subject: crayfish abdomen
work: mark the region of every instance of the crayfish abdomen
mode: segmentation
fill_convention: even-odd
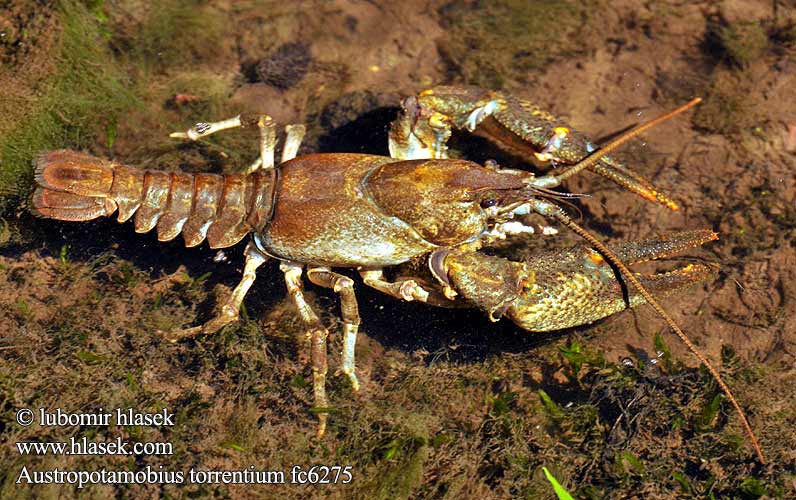
[[[43,217],[72,221],[84,221],[113,214],[118,209],[118,222],[124,222],[135,214],[135,231],[143,234],[156,227],[159,241],[169,241],[182,232],[187,247],[198,246],[206,237],[211,248],[224,248],[236,244],[250,231],[262,228],[272,212],[276,174],[274,170],[263,170],[248,174],[195,174],[137,169],[97,158],[87,154],[68,150],[60,150],[47,153],[37,158],[35,176],[38,185],[32,199],[34,214]]]

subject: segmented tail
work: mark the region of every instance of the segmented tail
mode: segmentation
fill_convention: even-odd
[[[211,248],[222,248],[234,245],[251,231],[261,229],[270,217],[273,205],[276,174],[274,170],[260,170],[251,174],[197,174],[136,169],[72,150],[59,150],[42,154],[35,162],[35,181],[37,186],[32,198],[33,213],[37,216],[68,221],[85,221],[113,214],[118,208],[118,222],[125,222],[135,214],[135,232],[146,233],[156,227],[159,241],[169,241],[182,232],[187,247],[199,245],[206,237]]]

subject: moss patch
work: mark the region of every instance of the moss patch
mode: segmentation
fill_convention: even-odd
[[[634,497],[741,498],[793,496],[792,451],[795,447],[794,372],[771,361],[763,367],[726,356],[722,369],[761,438],[772,466],[757,468],[736,417],[704,371],[677,366],[659,341],[660,357],[641,352],[617,366],[589,349],[579,330],[535,340],[508,324],[493,324],[468,311],[442,312],[386,299],[357,284],[363,323],[356,356],[363,387],[356,395],[345,377],[331,375],[340,362],[339,300],[333,292],[308,286],[308,295],[330,329],[329,399],[334,408],[326,438],[316,441],[311,384],[302,326],[285,297],[284,284],[273,261],[262,267],[239,322],[213,335],[169,345],[157,331],[199,324],[210,317],[240,278],[240,247],[226,252],[229,262],[215,262],[207,249],[185,250],[180,243],[162,244],[107,221],[77,225],[38,221],[47,235],[34,249],[7,250],[0,257],[0,427],[4,441],[65,441],[72,437],[172,442],[173,457],[22,457],[10,446],[0,449],[0,497],[247,498],[547,498],[553,493],[541,470],[544,465],[578,498]],[[78,147],[147,167],[220,171],[244,164],[256,153],[257,131],[234,131],[191,144],[176,144],[166,136],[197,121],[233,116],[238,110],[227,99],[241,82],[240,59],[264,57],[283,44],[310,39],[315,57],[306,76],[288,90],[307,100],[303,110],[327,133],[387,104],[364,91],[339,97],[350,82],[362,77],[357,60],[338,65],[320,61],[325,45],[316,36],[328,14],[299,3],[269,1],[160,3],[120,0],[62,5],[47,24],[46,8],[12,33],[16,49],[0,41],[3,67],[23,68],[16,61],[36,61],[29,85],[13,86],[19,108],[3,103],[13,120],[0,123],[2,139],[40,113],[52,121],[41,148]],[[450,31],[440,42],[452,79],[496,87],[528,78],[529,73],[594,41],[574,31],[600,14],[562,3],[450,1],[439,13]],[[260,469],[289,471],[295,465],[350,464],[354,482],[349,485],[93,485],[80,492],[70,484],[19,488],[14,482],[22,464],[39,470],[55,468],[140,470],[144,468],[242,470],[254,464]],[[721,265],[737,270],[755,244],[788,247],[795,214],[764,185],[742,206],[731,206],[727,192],[709,192],[709,198],[722,201],[722,214],[706,213],[706,220],[722,222],[722,240],[730,243]],[[14,423],[15,409],[58,406],[68,410],[126,407],[152,412],[165,407],[175,411],[176,427],[115,429],[22,428]],[[321,148],[371,152],[382,147],[386,118],[373,114],[372,122],[352,125],[361,142],[346,145],[333,136]],[[756,337],[786,338],[782,307],[775,303],[753,332]],[[732,135],[756,126],[741,109],[741,120],[705,118],[707,126]],[[738,94],[731,84],[744,72],[718,63],[715,96]],[[753,213],[756,228],[775,220],[778,239],[760,238],[732,216]],[[80,58],[63,55],[69,11],[75,13]],[[381,81],[371,92],[387,92],[420,82],[409,75],[399,82]],[[611,319],[585,331],[621,337]],[[66,70],[90,75],[64,79],[62,91],[55,76]],[[343,2],[331,8],[373,7],[373,2]],[[737,309],[727,321],[749,321],[746,309]],[[206,17],[221,13],[239,22],[224,24]],[[781,32],[781,51],[792,49],[788,32]],[[56,98],[68,100],[83,96],[55,113]],[[19,162],[21,180],[30,167],[28,158]],[[13,230],[0,220],[0,240]],[[765,298],[778,294],[776,282],[766,289]],[[671,34],[652,31],[664,43]],[[612,24],[603,33],[626,29]]]
[[[121,56],[131,60],[131,68],[147,73],[162,73],[197,65],[199,61],[205,64],[221,59],[224,52],[230,49],[230,36],[232,27],[225,24],[218,6],[203,0],[147,2],[138,2],[131,0],[121,0],[114,8],[109,19],[112,30],[111,44]]]
[[[740,21],[719,27],[717,34],[718,40],[730,63],[738,67],[744,68],[763,55],[770,45],[767,32],[758,19],[750,21]]]
[[[539,498],[551,494],[540,468],[547,465],[568,489],[587,499],[620,493],[655,497],[677,489],[684,498],[700,498],[712,491],[717,498],[732,498],[763,489],[776,497],[789,491],[787,454],[795,445],[793,434],[781,432],[796,425],[793,408],[767,408],[765,398],[785,401],[793,397],[793,373],[747,365],[727,351],[723,359],[723,373],[744,404],[758,412],[753,421],[773,464],[762,472],[750,469],[750,453],[735,415],[705,370],[683,368],[667,357],[664,343],[656,343],[663,354],[656,362],[634,358],[615,366],[577,340],[562,340],[519,355],[506,354],[463,363],[438,360],[428,364],[419,357],[393,350],[385,355],[363,336],[357,358],[365,386],[354,396],[345,377],[329,376],[329,397],[334,408],[326,438],[313,440],[316,421],[311,412],[311,369],[296,361],[303,350],[302,329],[291,308],[280,300],[259,324],[246,318],[216,334],[173,345],[164,341],[156,331],[195,324],[230,292],[223,286],[211,297],[206,276],[195,276],[183,269],[152,277],[116,254],[104,253],[86,262],[72,261],[69,249],[51,256],[29,252],[17,258],[0,258],[0,319],[6,328],[0,348],[0,417],[12,423],[17,407],[48,407],[54,400],[64,409],[133,407],[147,412],[169,407],[178,423],[174,428],[23,428],[11,423],[4,430],[7,441],[65,441],[86,436],[93,440],[167,441],[175,445],[172,457],[148,456],[129,464],[124,457],[23,457],[10,448],[0,451],[0,487],[8,497],[32,496],[45,490],[13,484],[22,465],[38,470],[56,467],[86,470],[141,468],[241,470],[255,463],[262,469],[289,471],[294,464],[351,464],[355,482],[322,489],[329,498],[456,498],[469,492],[482,492],[488,498]],[[188,484],[180,485],[88,486],[88,496],[126,494],[142,496],[247,496],[239,486]],[[249,486],[285,498],[304,498],[320,487],[289,485]],[[71,496],[78,492],[71,484],[46,487],[52,495]],[[338,366],[341,338],[331,338],[330,367]],[[262,292],[283,295],[281,283]]]
[[[113,63],[112,57],[103,42],[106,36],[101,18],[79,3],[64,1],[55,13],[56,21],[46,29],[61,30],[58,39],[49,45],[46,41],[49,34],[43,31],[37,34],[41,38],[45,51],[51,51],[51,55],[37,54],[41,68],[49,68],[48,75],[37,82],[32,75],[27,82],[37,87],[37,96],[20,100],[0,100],[0,112],[9,125],[0,131],[0,214],[8,217],[13,208],[22,205],[22,200],[30,190],[32,176],[31,159],[44,150],[70,147],[95,149],[98,143],[110,143],[121,114],[135,104],[135,98],[124,75]],[[3,84],[14,85],[7,81]]]
[[[455,0],[441,7],[439,11],[443,25],[448,31],[447,36],[439,42],[438,47],[450,71],[467,83],[497,89],[503,87],[507,79],[522,81],[527,79],[528,73],[542,68],[557,58],[583,49],[586,37],[579,30],[584,24],[589,11],[594,8],[593,2],[580,3],[546,0],[535,2],[528,2],[521,0],[500,0],[492,2],[484,2],[468,0]]]
[[[761,124],[762,117],[759,112],[759,93],[754,91],[754,82],[748,73],[739,71],[723,69],[717,69],[713,75],[713,80],[708,89],[703,103],[698,107],[693,119],[694,125],[711,132],[736,137],[744,132],[748,132],[755,127]]]

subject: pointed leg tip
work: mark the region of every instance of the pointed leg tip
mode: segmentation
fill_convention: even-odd
[[[357,393],[360,389],[360,383],[357,376],[355,372],[351,371],[347,371],[344,369],[339,369],[335,371],[334,375],[337,376],[343,375],[347,376],[351,384],[352,390]]]
[[[319,422],[318,427],[316,430],[316,439],[321,439],[325,436],[327,424],[326,418],[326,414],[319,414]]]
[[[157,330],[156,333],[157,334],[170,343],[175,344],[180,341],[188,338],[192,338],[202,333],[201,327],[193,327],[191,328],[170,330],[170,331]]]

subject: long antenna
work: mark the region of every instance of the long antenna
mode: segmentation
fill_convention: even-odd
[[[546,213],[561,222],[589,243],[597,250],[610,262],[615,265],[628,281],[635,287],[648,303],[668,325],[700,362],[704,365],[728,398],[739,416],[743,426],[761,463],[766,465],[766,461],[758,441],[748,421],[745,413],[721,377],[719,372],[697,348],[648,290],[644,287],[635,275],[614,252],[584,228],[575,223],[561,208],[551,204],[554,209]],[[561,174],[565,178],[578,172],[598,162],[605,155],[622,145],[630,139],[647,130],[691,108],[700,102],[702,98],[695,98],[684,106],[640,125],[605,145],[580,162]]]
[[[698,96],[686,104],[672,111],[653,119],[643,123],[635,127],[596,150],[590,155],[578,163],[556,175],[556,179],[564,180],[598,163],[605,155],[621,146],[631,139],[652,128],[692,108],[702,101]]]

